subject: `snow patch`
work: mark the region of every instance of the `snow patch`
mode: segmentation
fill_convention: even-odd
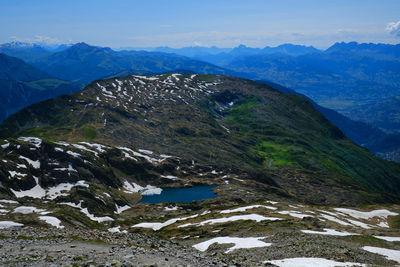
[[[23,225],[24,224],[14,222],[12,221],[0,221],[0,229],[9,228],[18,227],[22,227]]]
[[[18,198],[28,197],[37,198],[42,198],[46,196],[46,190],[41,187],[38,182],[38,178],[36,177],[34,177],[36,184],[34,187],[28,190],[22,191],[16,191],[12,189],[10,189],[14,195]]]
[[[386,236],[373,236],[376,238],[384,240],[391,242],[400,242],[400,237]]]
[[[39,216],[39,219],[45,221],[46,223],[51,225],[57,228],[60,228],[61,229],[65,227],[61,225],[61,221],[57,218],[52,216]]]
[[[346,266],[350,267],[351,266],[366,266],[365,264],[349,262],[340,262],[326,259],[322,258],[312,258],[301,257],[297,258],[290,258],[278,260],[271,260],[263,262],[276,265],[280,267],[308,267],[312,266],[325,267]]]
[[[166,221],[162,223],[158,222],[151,223],[149,222],[145,222],[137,224],[132,226],[133,227],[138,228],[136,227],[143,228],[149,228],[154,230],[152,231],[157,231],[165,227],[175,223],[179,221],[185,220],[197,217],[199,215],[197,214],[191,216],[179,218],[174,218]]]
[[[48,213],[45,209],[39,209],[35,207],[29,206],[20,206],[16,208],[15,208],[13,212],[14,213],[28,214],[33,213],[38,213],[44,215]]]
[[[125,230],[121,231],[120,228],[120,226],[116,226],[118,227],[109,228],[108,231],[108,232],[113,233],[125,233],[123,234],[129,233]]]
[[[307,230],[300,230],[304,233],[313,234],[325,235],[338,236],[345,236],[356,235],[360,235],[356,233],[343,232],[337,231],[333,229],[322,229],[324,230],[323,232],[319,231]]]
[[[383,248],[369,246],[365,246],[361,248],[369,252],[379,254],[385,256],[387,259],[395,261],[399,263],[400,263],[400,250],[396,250]]]
[[[198,223],[190,223],[178,226],[178,228],[180,228],[190,226],[203,226],[209,224],[225,223],[228,222],[243,220],[250,220],[258,222],[266,220],[270,220],[273,221],[277,220],[281,220],[281,218],[269,217],[265,217],[261,215],[255,214],[249,214],[247,215],[238,215],[225,218],[211,219]]]
[[[19,137],[18,140],[28,142],[35,146],[35,147],[40,148],[40,147],[42,143],[42,139],[34,137]]]
[[[238,212],[243,212],[249,209],[260,208],[264,208],[272,210],[276,210],[278,208],[269,206],[261,205],[250,205],[252,206],[239,207],[239,208],[223,210],[219,212],[224,214]]]
[[[266,238],[264,237],[249,237],[245,238],[235,237],[217,237],[192,246],[195,248],[200,251],[204,252],[205,251],[209,248],[209,246],[215,243],[222,244],[235,244],[227,250],[224,252],[227,253],[232,252],[233,250],[246,248],[244,249],[246,249],[271,246],[273,244],[271,243],[267,243],[260,240]]]
[[[117,211],[114,213],[119,214],[120,214],[126,210],[130,209],[131,207],[128,205],[123,206],[119,206],[116,204],[115,204]]]
[[[367,220],[374,217],[378,217],[386,219],[389,216],[394,216],[399,215],[398,213],[389,211],[385,209],[375,210],[366,212],[355,210],[344,208],[335,208],[335,210],[348,215],[355,218],[361,219],[365,219]]]
[[[19,156],[19,158],[24,160],[34,168],[36,169],[40,169],[40,162],[39,160],[35,161],[32,160],[28,158],[23,156]]]
[[[146,187],[143,187],[135,183],[130,183],[127,181],[125,181],[123,187],[125,189],[124,192],[127,193],[139,193],[142,195],[156,195],[161,194],[162,190],[163,189],[150,185],[146,185]]]

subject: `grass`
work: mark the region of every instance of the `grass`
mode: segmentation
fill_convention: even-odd
[[[256,152],[260,155],[265,158],[264,165],[266,167],[277,167],[285,165],[291,165],[296,163],[293,159],[292,155],[293,155],[292,151],[294,151],[299,148],[293,146],[283,145],[264,141],[256,146]]]
[[[340,237],[344,240],[349,241],[353,243],[355,243],[361,246],[367,246],[383,247],[390,248],[392,247],[390,243],[380,239],[374,237],[369,235],[351,235],[353,236],[348,236]]]
[[[57,79],[41,79],[43,80],[38,80],[30,82],[27,82],[26,84],[33,88],[38,89],[36,90],[42,91],[52,89],[54,89],[62,85],[67,85],[71,83],[69,82]]]
[[[388,218],[388,222],[391,228],[393,228],[400,229],[400,215],[396,215],[398,216],[389,216]]]
[[[93,140],[97,137],[97,133],[96,128],[95,128],[92,126],[84,126],[82,130],[83,130],[83,138],[89,141]]]

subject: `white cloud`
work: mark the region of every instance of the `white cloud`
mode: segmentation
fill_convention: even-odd
[[[386,30],[387,31],[391,34],[395,35],[396,36],[400,37],[400,21],[396,22],[391,22],[387,25]]]

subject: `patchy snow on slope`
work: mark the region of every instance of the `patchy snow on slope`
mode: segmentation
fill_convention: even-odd
[[[126,230],[121,231],[120,228],[120,226],[116,226],[118,227],[109,228],[108,231],[108,232],[113,233],[121,233],[125,234],[129,232]]]
[[[400,242],[400,237],[386,236],[373,236],[376,238],[384,240],[391,242]]]
[[[382,222],[379,223],[378,226],[384,228],[389,228],[389,226],[387,222],[382,221]]]
[[[55,199],[60,196],[67,196],[69,191],[74,187],[76,186],[89,187],[89,185],[84,182],[86,181],[83,180],[81,180],[75,183],[61,183],[56,186],[48,188],[47,192],[46,193],[46,198],[50,199],[51,200]]]
[[[366,229],[370,229],[374,227],[371,225],[366,224],[362,222],[350,219],[347,219],[347,221],[348,221],[352,224],[360,227]]]
[[[177,176],[169,175],[159,175],[163,178],[173,180],[178,180],[179,178]]]
[[[36,169],[40,169],[40,161],[38,160],[34,161],[28,158],[23,156],[19,156],[19,158],[24,160],[34,168]]]
[[[254,221],[259,222],[266,220],[270,220],[273,221],[277,220],[281,220],[281,218],[269,217],[265,217],[261,215],[255,214],[248,214],[246,215],[239,215],[228,217],[214,219],[210,219],[199,223],[190,223],[178,226],[178,228],[186,227],[191,226],[203,226],[209,224],[213,224],[230,222],[242,220],[250,220]]]
[[[99,152],[102,153],[106,152],[106,149],[110,148],[107,146],[95,143],[83,142],[79,142],[79,144],[82,144],[95,149]]]
[[[89,212],[87,208],[83,208],[82,210],[81,208],[81,212],[85,214],[88,218],[94,221],[96,221],[100,223],[102,222],[113,221],[114,219],[108,216],[101,217],[97,217],[94,215],[90,213]]]
[[[323,232],[319,231],[307,230],[300,230],[304,233],[313,234],[325,235],[340,236],[345,236],[356,235],[360,235],[356,233],[345,232],[347,231],[342,232],[332,229],[327,229],[325,228]]]
[[[312,258],[300,257],[298,258],[290,258],[278,260],[272,260],[266,261],[263,263],[268,263],[276,265],[280,267],[309,267],[313,266],[317,267],[327,267],[344,266],[348,267],[353,266],[366,266],[365,264],[349,262],[340,262],[326,259],[322,258]]]
[[[17,179],[21,179],[21,177],[24,177],[28,175],[26,174],[21,173],[14,171],[8,171],[11,177],[12,178],[16,177]]]
[[[41,144],[42,144],[42,140],[40,138],[32,137],[19,137],[18,140],[28,142],[34,145],[35,147],[40,148]]]
[[[6,209],[4,209],[0,208],[0,214],[4,214],[10,212]]]
[[[14,222],[12,221],[0,221],[0,229],[9,228],[18,227],[22,227],[23,225],[24,224]]]
[[[81,154],[68,150],[66,153],[74,157],[78,158],[82,156]]]
[[[52,216],[39,216],[39,219],[45,221],[46,223],[51,225],[57,228],[60,228],[61,229],[65,227],[61,225],[61,221],[57,218]]]
[[[36,180],[36,185],[32,188],[28,190],[20,191],[16,191],[10,188],[10,189],[14,195],[18,198],[27,197],[38,198],[42,198],[46,196],[46,190],[41,187],[38,182],[38,178],[34,176],[35,182]]]
[[[83,201],[82,200],[77,204],[70,202],[62,202],[57,204],[59,204],[71,206],[71,207],[80,209],[80,212],[84,213],[88,218],[94,221],[101,223],[101,222],[114,221],[114,219],[108,216],[101,217],[97,217],[89,212],[87,208],[83,208],[82,205]]]
[[[242,212],[243,212],[249,209],[260,208],[264,208],[272,210],[276,210],[278,208],[269,206],[261,205],[250,205],[252,206],[239,207],[239,208],[223,210],[219,212],[225,214],[229,213]]]
[[[139,193],[142,195],[156,195],[161,194],[162,190],[163,189],[150,185],[146,185],[146,187],[143,187],[135,183],[129,183],[128,181],[124,181],[123,188],[125,189],[124,192],[127,193]]]
[[[217,237],[200,243],[195,245],[193,245],[193,247],[200,251],[204,252],[205,251],[209,248],[209,246],[215,243],[222,244],[235,244],[227,250],[224,252],[227,253],[234,251],[232,250],[241,249],[247,249],[261,247],[271,246],[273,244],[271,243],[267,243],[260,240],[266,238],[264,237],[248,237],[244,238],[236,237]]]
[[[59,171],[64,171],[73,172],[77,172],[77,170],[73,168],[72,163],[69,163],[68,166],[68,168],[56,168],[52,170]]]
[[[351,224],[347,222],[344,221],[332,216],[325,214],[320,214],[320,216],[330,221],[332,221],[345,226],[351,226]]]
[[[19,202],[12,200],[0,199],[0,203],[13,204],[18,204]]]
[[[90,149],[83,145],[79,144],[72,144],[72,146],[82,151],[86,151],[92,153],[97,157],[98,157],[98,152]]]
[[[400,263],[400,250],[396,250],[383,248],[377,247],[367,246],[365,246],[361,248],[369,252],[379,254],[385,256],[387,259],[395,261],[399,263]]]
[[[1,148],[5,149],[9,147],[10,143],[6,143],[0,146],[3,147]]]
[[[197,217],[199,215],[197,214],[191,216],[179,218],[174,218],[166,221],[162,223],[158,222],[152,222],[154,223],[149,222],[145,222],[134,225],[131,227],[147,228],[154,229],[152,230],[157,231],[165,227],[175,223],[179,221],[185,220]]]
[[[114,213],[119,214],[120,214],[125,211],[131,208],[129,205],[121,206],[117,206],[119,205],[115,204],[117,211]]]
[[[44,215],[49,213],[51,212],[48,212],[44,209],[39,209],[35,207],[29,206],[20,206],[16,208],[15,208],[13,212],[14,213],[28,214],[33,213],[38,213]]]
[[[398,213],[389,211],[385,209],[376,210],[365,212],[351,209],[343,208],[335,208],[335,210],[348,215],[355,218],[361,219],[365,219],[367,220],[374,217],[378,217],[386,219],[389,216],[394,216],[399,215]]]
[[[141,152],[149,155],[151,155],[155,152],[149,150],[143,149],[138,149],[140,153]]]
[[[178,210],[179,207],[177,206],[173,206],[175,207],[164,207],[164,210],[167,211],[173,211]]]

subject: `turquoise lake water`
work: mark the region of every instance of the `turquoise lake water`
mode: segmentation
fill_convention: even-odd
[[[157,195],[143,196],[140,202],[143,203],[153,203],[172,202],[176,203],[178,202],[189,203],[193,201],[198,201],[206,199],[214,198],[218,196],[211,190],[217,186],[213,185],[209,186],[196,186],[188,188],[161,188],[163,189],[161,194]]]

